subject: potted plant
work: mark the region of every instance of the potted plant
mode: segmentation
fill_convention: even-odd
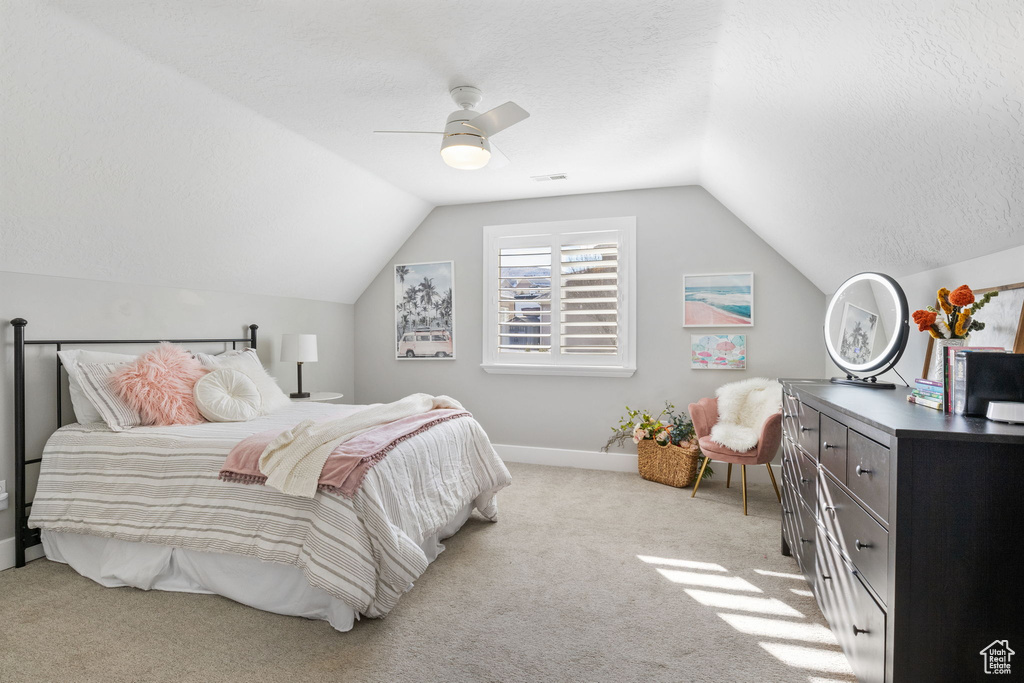
[[[666,401],[664,409],[658,414],[626,407],[626,415],[619,419],[619,425],[612,428],[613,434],[601,450],[607,452],[611,445],[623,446],[628,438],[638,446],[638,470],[642,478],[676,487],[684,487],[692,484],[704,459],[696,440],[692,422],[683,411],[676,412],[674,404]],[[710,466],[704,469],[704,478],[714,475]]]
[[[915,311],[911,317],[921,331],[926,331],[936,340],[933,355],[935,357],[933,375],[941,378],[946,346],[965,346],[971,332],[984,329],[986,324],[974,318],[976,313],[998,294],[997,290],[990,291],[978,298],[966,284],[951,291],[943,287],[937,291],[937,302],[940,308],[929,306],[922,310]]]

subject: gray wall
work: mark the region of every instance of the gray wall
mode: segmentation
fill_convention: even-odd
[[[356,402],[390,401],[415,391],[454,396],[474,413],[495,443],[597,451],[626,405],[658,409],[667,398],[685,410],[687,403],[710,394],[722,383],[757,376],[815,377],[822,369],[821,325],[825,295],[701,187],[679,187],[440,207],[435,208],[356,303]],[[483,225],[620,216],[637,216],[638,371],[632,378],[560,377],[486,374],[481,368],[482,230]],[[716,328],[682,328],[682,274],[754,271],[755,326],[748,329],[748,371],[702,371],[689,369],[689,334],[708,333]],[[456,262],[455,317],[458,359],[451,361],[399,361],[394,358],[393,264],[450,259]],[[721,331],[742,332],[740,328],[717,328]]]
[[[0,368],[0,479],[7,481],[13,505],[0,514],[0,541],[12,536],[14,527],[13,502],[13,330],[7,322],[16,316],[28,319],[27,338],[70,338],[244,337],[249,323],[259,324],[258,350],[261,358],[286,391],[295,391],[295,365],[276,361],[282,332],[317,333],[320,361],[304,367],[304,389],[315,391],[344,391],[346,403],[353,398],[353,305],[299,299],[116,283],[15,273],[0,271],[0,347],[4,360]],[[54,427],[55,362],[54,347],[29,347],[27,375],[28,451],[37,454]]]

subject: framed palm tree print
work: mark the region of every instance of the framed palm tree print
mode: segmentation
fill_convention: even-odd
[[[400,360],[425,359],[455,359],[453,291],[454,287],[454,261],[442,261],[425,263],[395,264],[394,270],[396,358]]]

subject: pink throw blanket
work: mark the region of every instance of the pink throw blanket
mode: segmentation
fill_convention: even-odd
[[[443,422],[458,418],[471,417],[471,413],[454,409],[439,409],[397,420],[369,430],[342,444],[330,454],[320,475],[318,489],[351,498],[358,491],[368,470],[387,455],[398,444]],[[258,468],[260,457],[267,447],[285,429],[274,429],[255,434],[241,441],[231,450],[219,475],[221,480],[246,484],[264,484],[267,478]]]

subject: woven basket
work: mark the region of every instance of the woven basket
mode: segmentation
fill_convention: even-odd
[[[638,443],[638,468],[640,476],[645,479],[675,487],[686,487],[694,482],[698,468],[700,450],[698,445],[682,446],[673,445],[659,446],[654,440],[646,439]]]

